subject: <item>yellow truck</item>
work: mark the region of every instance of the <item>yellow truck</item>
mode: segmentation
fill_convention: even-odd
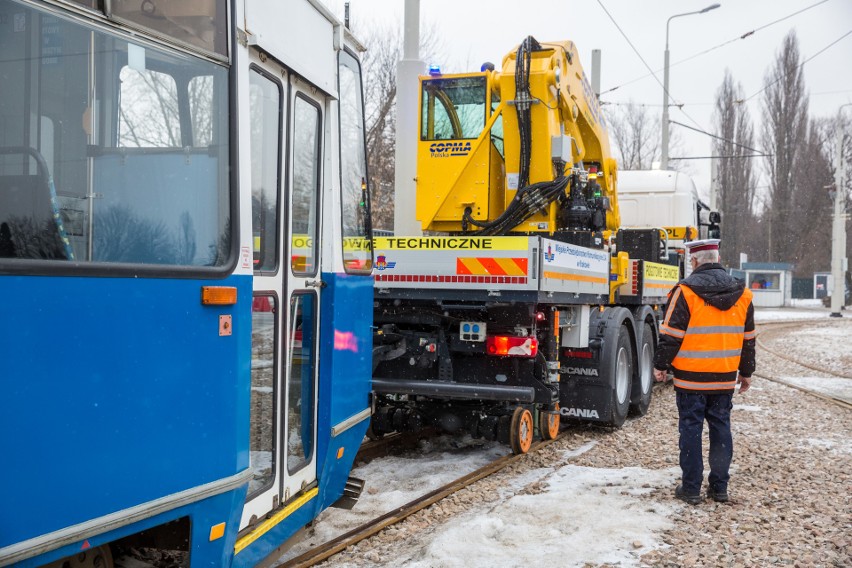
[[[617,189],[618,173],[600,108],[583,72],[575,45],[569,41],[540,43],[530,36],[504,58],[500,70],[486,64],[481,72],[447,75],[436,73],[420,78],[416,213],[425,234],[384,236],[374,239],[375,320],[373,385],[376,405],[370,432],[373,436],[431,425],[450,432],[464,430],[475,436],[507,442],[517,454],[527,451],[536,434],[546,439],[557,436],[561,420],[586,420],[620,427],[628,413],[645,414],[650,401],[659,309],[682,270],[669,259],[664,229],[621,227]]]

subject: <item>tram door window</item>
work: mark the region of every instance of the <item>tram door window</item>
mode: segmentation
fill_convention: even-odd
[[[291,257],[291,265],[294,275],[310,275],[316,273],[317,230],[318,226],[317,205],[319,182],[319,165],[318,157],[320,153],[319,111],[316,104],[297,93],[294,103],[293,114],[293,131],[292,146],[293,150],[292,173],[292,217],[293,239]]]
[[[339,102],[341,173],[341,198],[344,265],[347,272],[369,273],[372,267],[372,253],[370,211],[370,196],[367,181],[366,149],[361,76],[361,70],[357,59],[347,52],[342,50],[339,55]]]
[[[254,474],[249,484],[248,497],[252,498],[272,486],[275,475],[275,398],[278,391],[276,385],[278,373],[276,371],[278,337],[276,322],[278,312],[276,296],[269,294],[256,294],[253,299],[252,310],[252,347],[250,413],[250,459]]]
[[[252,221],[254,260],[254,270],[259,271],[274,271],[277,267],[279,233],[278,210],[280,167],[281,151],[280,153],[282,88],[278,82],[258,69],[253,69],[250,75],[250,129],[251,149]]]
[[[309,293],[300,293],[293,296],[290,303],[291,325],[289,333],[289,341],[290,345],[287,402],[287,468],[289,473],[294,473],[310,461],[313,449],[314,418],[314,381],[315,371],[314,367],[316,344],[316,295]]]

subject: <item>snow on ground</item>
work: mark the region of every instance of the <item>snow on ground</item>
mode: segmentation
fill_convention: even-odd
[[[426,494],[511,452],[508,446],[494,442],[473,439],[469,436],[458,438],[443,436],[435,440],[422,440],[418,450],[402,455],[377,459],[353,469],[351,475],[356,478],[368,480],[356,506],[351,510],[329,509],[321,514],[305,540],[299,543],[278,560],[282,562],[303,553],[312,547],[332,539],[372,519],[389,512]]]
[[[813,438],[808,439],[803,441],[812,446],[823,448],[837,454],[844,454],[848,455],[852,454],[852,440],[847,439],[839,442],[834,440],[829,440]]]
[[[743,411],[760,412],[764,411],[762,407],[754,405],[750,405],[734,404],[732,410],[735,411]]]
[[[544,558],[560,566],[610,563],[625,566],[636,563],[640,555],[661,546],[656,533],[672,525],[668,517],[677,506],[638,499],[638,495],[651,492],[650,488],[673,483],[680,473],[674,468],[656,471],[639,468],[605,469],[566,465],[555,470],[549,468],[536,471],[540,478],[540,492],[535,494],[516,494],[492,507],[473,510],[445,525],[435,534],[431,534],[423,549],[416,552],[416,560],[403,563],[410,568],[465,568],[469,566],[530,566],[542,564]],[[565,557],[566,550],[571,552],[572,561]]]
[[[672,485],[680,474],[679,468],[653,470],[634,467],[619,469],[590,468],[567,464],[558,468],[538,468],[516,477],[499,491],[501,498],[496,503],[478,504],[439,529],[422,535],[420,545],[401,551],[392,564],[416,568],[447,568],[475,566],[534,566],[544,558],[559,559],[559,566],[583,566],[587,563],[615,563],[621,566],[636,566],[642,553],[665,546],[659,539],[659,532],[671,526],[670,516],[681,504],[643,500],[638,496],[649,493],[658,487]],[[305,539],[278,560],[283,562],[368,520],[388,512],[508,453],[507,446],[474,440],[466,436],[461,441],[443,436],[433,443],[440,446],[456,446],[443,451],[425,453],[426,448],[401,456],[378,459],[352,470],[353,476],[368,480],[367,488],[352,511],[330,509],[322,514]],[[597,442],[593,441],[561,453],[566,462],[593,448]],[[565,550],[571,550],[571,562],[564,557]]]
[[[793,300],[793,306],[785,308],[777,308],[755,307],[755,322],[760,323],[774,321],[782,321],[829,318],[831,312],[829,308],[823,307],[820,300]],[[852,318],[852,313],[847,314]]]
[[[840,378],[780,376],[780,379],[795,385],[825,394],[842,398],[846,400],[852,401],[852,379]]]

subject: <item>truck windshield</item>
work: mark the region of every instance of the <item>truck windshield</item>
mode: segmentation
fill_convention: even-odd
[[[227,262],[230,245],[229,146],[227,68],[204,59],[170,51],[93,26],[11,0],[0,0],[0,20],[15,24],[0,27],[0,113],[0,262],[8,259],[196,266],[222,266]]]
[[[487,96],[486,75],[471,77],[427,80],[422,82],[421,111],[421,139],[425,141],[436,140],[475,139],[479,137],[485,125],[489,101]]]

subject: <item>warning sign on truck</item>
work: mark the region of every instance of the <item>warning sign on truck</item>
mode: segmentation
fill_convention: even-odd
[[[528,250],[528,237],[379,237],[374,240],[374,250],[386,249],[401,250]]]

